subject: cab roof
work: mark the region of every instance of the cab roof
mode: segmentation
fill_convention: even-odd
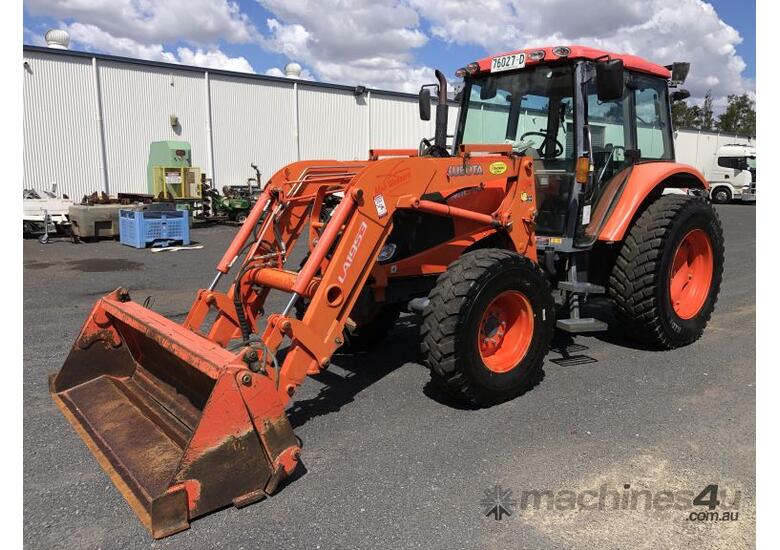
[[[621,59],[626,69],[640,72],[667,79],[671,78],[671,73],[666,67],[652,63],[638,56],[627,54],[621,54],[578,45],[566,46],[571,52],[566,56],[559,56],[552,52],[557,47],[543,47],[522,49],[489,56],[478,61],[480,71],[490,72],[492,59],[499,56],[521,53],[526,53],[525,67],[532,66],[542,63],[564,59],[582,59],[595,60],[607,57],[611,59]],[[529,53],[544,50],[544,58],[540,60],[532,60]]]

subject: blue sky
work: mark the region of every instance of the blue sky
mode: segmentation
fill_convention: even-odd
[[[696,101],[711,89],[717,104],[724,105],[726,94],[754,91],[755,67],[755,3],[717,0],[708,5],[700,0],[516,0],[500,3],[483,0],[437,0],[374,0],[187,0],[24,0],[25,43],[40,44],[47,28],[64,27],[71,33],[71,48],[141,58],[279,75],[286,62],[293,60],[304,66],[303,78],[408,91],[431,79],[433,67],[449,73],[468,62],[491,53],[528,46],[582,43],[619,51],[630,51],[664,64],[684,60],[693,63],[688,85]]]

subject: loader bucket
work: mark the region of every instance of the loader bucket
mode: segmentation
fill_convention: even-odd
[[[97,301],[61,370],[49,380],[52,397],[152,535],[157,539],[187,528],[191,519],[227,505],[242,506],[259,500],[274,491],[279,481],[295,469],[300,450],[271,378],[248,370],[240,354],[234,354],[207,339],[131,301],[125,291],[119,289]]]

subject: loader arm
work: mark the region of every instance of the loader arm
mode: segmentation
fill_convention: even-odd
[[[237,317],[243,313],[254,331],[257,327],[256,320],[268,291],[274,289],[292,293],[292,298],[284,312],[269,315],[261,339],[266,363],[257,367],[273,379],[282,401],[286,403],[308,374],[315,374],[328,366],[332,355],[343,343],[343,333],[351,311],[370,277],[386,281],[388,274],[376,264],[376,258],[392,229],[393,214],[399,209],[418,210],[459,219],[465,229],[459,237],[475,241],[497,231],[507,232],[517,251],[536,259],[533,237],[534,214],[532,164],[530,159],[505,155],[472,156],[486,151],[473,147],[464,149],[462,158],[438,159],[408,157],[377,160],[349,166],[358,172],[346,183],[345,173],[337,173],[337,182],[327,174],[308,180],[300,175],[311,167],[301,167],[301,173],[292,172],[298,165],[291,165],[290,179],[279,183],[275,196],[282,198],[283,207],[271,206],[276,218],[269,216],[259,229],[257,239],[239,270],[238,280],[225,295],[207,291],[199,296],[192,310],[201,312],[187,319],[185,326],[195,330],[199,328],[194,318],[203,319],[203,298],[226,306],[209,332],[209,337],[223,345],[242,336]],[[487,179],[500,186],[503,199],[494,210],[483,212],[451,206],[423,198],[448,193],[463,188],[485,188]],[[279,249],[291,250],[300,238],[308,213],[314,243],[309,257],[299,273],[286,270]],[[449,242],[426,253],[430,263],[422,264],[419,271],[436,264],[441,271],[459,255],[468,243],[456,246]],[[335,191],[345,194],[325,225],[318,218],[324,196]],[[310,300],[303,319],[290,315],[294,302],[303,296]],[[291,348],[277,372],[272,359],[286,342]],[[503,164],[507,171],[497,178],[490,175],[490,165]],[[285,243],[274,251],[267,244],[277,241]],[[504,153],[510,152],[499,146],[491,146]],[[245,310],[237,314],[231,305]],[[239,292],[241,296],[237,302],[234,293]],[[276,184],[276,175],[268,185]]]
[[[380,302],[389,280],[399,273],[438,274],[468,246],[499,232],[514,250],[535,259],[533,177],[531,159],[513,156],[508,146],[500,145],[468,150],[453,158],[421,158],[408,151],[371,152],[371,160],[358,162],[297,162],[274,175],[218,265],[216,277],[209,288],[200,290],[185,321],[180,325],[132,301],[122,288],[97,301],[61,370],[49,380],[52,397],[152,534],[159,538],[187,528],[191,519],[227,505],[244,506],[270,495],[299,465],[300,445],[284,412],[287,404],[306,376],[327,367],[335,350],[342,344],[350,313],[367,284]],[[379,265],[375,260],[393,227],[393,214],[404,208],[452,218],[457,229],[453,239],[392,265]],[[298,272],[288,268],[288,256],[308,227],[310,257]],[[292,295],[284,311],[265,315],[264,304],[272,289]],[[301,320],[293,315],[293,305],[302,298],[310,301]],[[221,278],[231,275],[226,291],[216,290]],[[281,364],[277,359],[283,347],[287,352]]]

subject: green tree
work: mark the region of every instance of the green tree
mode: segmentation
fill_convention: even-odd
[[[713,102],[711,90],[708,90],[705,95],[702,107],[701,106],[699,128],[703,130],[711,130],[715,129],[715,122],[713,110]]]
[[[728,105],[725,111],[718,117],[717,128],[720,132],[737,134],[748,136],[755,136],[756,128],[756,124],[755,101],[746,93],[739,95],[733,94],[728,96]]]
[[[682,100],[673,102],[671,107],[673,127],[676,128],[699,128],[701,117],[701,108],[696,105],[689,106],[685,100]]]

